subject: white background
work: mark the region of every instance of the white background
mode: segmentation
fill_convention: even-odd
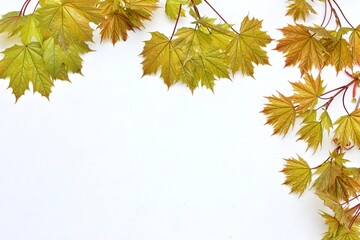
[[[276,41],[268,46],[271,66],[257,66],[254,79],[236,74],[233,81],[221,80],[216,83],[215,94],[205,89],[196,90],[193,96],[184,86],[175,86],[169,90],[157,76],[142,76],[140,53],[143,47],[143,41],[149,39],[149,31],[159,30],[170,36],[173,26],[161,7],[154,15],[153,21],[146,23],[146,30],[130,34],[128,42],[120,42],[114,47],[108,42],[100,44],[97,31],[92,46],[97,51],[84,56],[83,75],[71,75],[72,83],[57,82],[49,101],[39,95],[29,92],[16,103],[6,80],[0,82],[0,240],[223,240],[256,240],[265,239],[288,240],[318,240],[326,229],[318,213],[323,204],[309,191],[300,198],[289,194],[289,189],[282,185],[284,178],[280,171],[284,163],[283,159],[300,154],[318,162],[331,149],[324,145],[320,155],[303,154],[307,147],[292,134],[288,137],[271,137],[272,128],[264,125],[265,117],[260,113],[266,101],[264,97],[280,91],[289,91],[291,86],[286,82],[299,80],[299,72],[294,69],[284,69],[284,60],[281,54],[271,50],[276,46]],[[285,16],[285,0],[271,1],[262,0],[242,1],[223,0],[211,1],[216,9],[230,22],[239,24],[246,15],[264,20],[263,27],[274,40],[282,35],[278,30],[292,20]],[[353,23],[357,24],[360,1],[338,1]],[[22,1],[1,1],[0,6],[1,13],[21,9]],[[199,11],[215,17],[204,3]],[[1,49],[6,48],[5,35],[1,35]],[[321,23],[321,5],[317,5],[320,15],[316,23]]]

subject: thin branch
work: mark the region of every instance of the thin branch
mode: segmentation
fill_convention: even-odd
[[[19,11],[19,16],[26,14],[25,13],[25,9],[27,5],[27,3],[28,5],[31,0],[26,0],[22,6],[20,12]]]
[[[344,108],[348,115],[350,115],[346,107],[345,101],[346,93],[348,89],[348,88],[349,87],[345,88],[342,99],[342,104]]]
[[[230,27],[235,33],[239,35],[239,32],[234,29],[222,16],[207,0],[204,0],[204,1],[222,20],[224,22],[229,26],[230,26]]]
[[[321,27],[323,27],[324,23],[325,23],[328,9],[328,6],[327,1],[324,1],[324,3],[325,7],[323,20],[321,24]]]
[[[355,29],[351,23],[350,23],[346,17],[346,16],[339,5],[336,1],[337,0],[332,0],[335,4],[339,10],[341,14],[345,20],[349,25],[352,29]]]
[[[178,15],[176,20],[174,28],[172,34],[170,38],[170,42],[171,41],[175,34],[177,27],[181,14],[182,8],[182,4],[180,4],[179,9]]]

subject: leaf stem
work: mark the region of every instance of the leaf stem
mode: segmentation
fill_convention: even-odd
[[[331,0],[328,0],[329,5],[331,9],[331,11],[334,15],[336,20],[337,25],[340,27],[341,27],[341,22],[339,17],[336,11],[331,2]]]
[[[348,87],[346,87],[343,93],[342,102],[342,104],[344,108],[348,115],[350,115],[349,112],[346,107],[345,100],[346,93],[348,89]]]
[[[182,8],[182,4],[180,4],[179,9],[178,15],[176,20],[174,28],[172,34],[170,38],[170,42],[172,40],[175,34],[178,24],[181,14]]]
[[[34,13],[39,5],[40,1],[38,1],[34,8],[33,13]]]
[[[219,16],[221,20],[227,24],[232,30],[233,31],[237,34],[239,35],[239,32],[234,29],[222,16],[207,0],[204,0],[205,3]]]
[[[324,15],[321,25],[321,27],[323,27],[326,20],[327,12],[328,12],[328,8],[327,1],[324,1],[325,8],[324,6],[325,10],[324,11]]]
[[[202,18],[198,9],[194,1],[195,0],[191,0],[191,1],[193,5],[194,10],[196,13],[199,19],[201,19]]]
[[[25,12],[28,5],[31,1],[32,0],[26,0],[22,6],[20,12],[19,11],[19,16],[24,15],[25,15]]]
[[[355,29],[351,23],[350,23],[346,17],[346,16],[343,11],[339,5],[336,0],[332,0],[339,10],[341,14],[345,20],[349,25],[352,29]]]

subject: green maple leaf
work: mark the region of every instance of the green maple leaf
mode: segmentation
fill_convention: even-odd
[[[39,41],[37,42],[42,42],[42,36],[39,30],[38,25],[39,24],[38,20],[33,13],[30,15],[23,16],[22,20],[21,18],[21,25],[19,29],[21,39],[24,44],[30,43],[35,40]]]
[[[281,172],[285,173],[286,179],[284,183],[284,184],[289,186],[291,189],[291,193],[298,193],[301,195],[307,188],[311,182],[312,174],[312,173],[311,169],[308,164],[303,158],[299,157],[297,158],[299,159],[290,158],[292,159],[284,159],[286,160],[286,164],[284,168]]]
[[[279,92],[279,97],[274,96],[268,97],[269,103],[267,103],[262,111],[267,117],[267,121],[266,124],[272,125],[274,129],[273,134],[285,135],[294,124],[296,116],[296,111],[294,106],[290,98],[283,95]]]
[[[253,64],[262,65],[269,64],[268,58],[265,50],[261,49],[272,41],[270,37],[264,32],[260,30],[262,27],[262,21],[255,19],[250,19],[249,17],[245,17],[241,24],[240,30],[240,34],[236,34],[230,43],[227,49],[227,53],[229,57],[230,68],[234,75],[234,73],[240,70],[242,74],[254,77],[253,76],[254,72],[254,68]]]
[[[299,19],[306,20],[306,17],[311,13],[316,14],[316,12],[310,4],[305,0],[289,0],[289,1],[291,4],[287,6],[288,10],[286,14],[287,15],[292,16],[294,20],[295,21]]]
[[[170,19],[176,20],[178,16],[181,4],[185,4],[189,1],[185,0],[167,0],[165,4],[165,12]],[[185,16],[185,10],[183,9],[181,9],[180,16]]]
[[[315,80],[310,74],[306,74],[304,77],[305,83],[299,82],[295,82],[291,83],[294,91],[293,97],[292,95],[291,98],[293,100],[294,104],[298,104],[297,110],[300,112],[303,112],[308,110],[312,111],[316,105],[318,101],[318,99],[324,91],[326,87],[323,87],[323,82],[319,75]]]
[[[10,83],[9,87],[13,89],[13,92],[17,101],[29,88],[29,83],[32,83],[34,92],[39,92],[42,96],[49,97],[53,83],[50,76],[46,70],[43,58],[43,51],[39,43],[34,42],[26,45],[16,45],[3,51],[4,57],[0,62],[0,78],[4,78],[10,77]]]
[[[228,57],[218,48],[209,44],[212,40],[211,35],[206,33],[202,29],[184,28],[179,29],[175,35],[177,38],[175,41],[176,46],[180,48],[183,53],[185,54],[184,65],[186,69],[184,78],[181,80],[193,91],[198,87],[199,81],[204,86],[212,90],[214,86],[214,81],[218,78],[230,78],[228,71]]]
[[[68,80],[67,71],[65,63],[66,59],[65,57],[65,53],[59,45],[55,44],[55,42],[54,38],[50,38],[46,40],[45,40],[43,44],[43,57],[46,69],[53,79],[57,79]]]
[[[201,83],[201,85],[213,90],[214,82],[217,78],[229,78],[228,67],[228,60],[226,55],[219,49],[209,44],[211,41],[211,36],[199,29],[187,28],[181,28],[175,33],[175,38],[171,40],[164,35],[158,32],[152,33],[152,38],[148,41],[146,41],[143,52],[141,53],[144,58],[143,65],[143,69],[144,75],[152,74],[157,72],[161,67],[161,76],[168,87],[177,82],[185,83],[192,91]]]
[[[67,51],[63,51],[63,60],[67,68],[70,72],[82,74],[81,72],[83,59],[82,60],[81,55],[90,52],[91,50],[86,43],[82,42],[83,43],[74,43],[70,44],[66,50]]]
[[[314,67],[322,69],[324,65],[326,50],[322,44],[321,44],[320,40],[316,38],[316,34],[313,34],[309,32],[308,28],[302,25],[289,25],[281,30],[284,35],[284,38],[280,39],[275,49],[285,54],[286,59],[285,63],[285,67],[299,65],[299,68],[302,74],[309,71]]]
[[[164,34],[157,32],[153,32],[151,39],[145,42],[145,46],[143,52],[140,54],[144,57],[144,61],[142,62],[144,75],[155,74],[161,67],[161,76],[168,87],[169,87],[176,82],[181,78],[183,64],[182,62],[184,58],[183,53],[180,49],[176,48],[173,42],[168,39]]]
[[[62,0],[61,2],[57,2],[45,4],[37,10],[36,15],[39,22],[38,26],[45,40],[50,37],[53,37],[57,43],[61,45],[65,49],[74,42],[88,41],[92,41],[92,36],[93,30],[89,25],[90,22],[98,23],[102,20],[102,16],[97,8],[96,9],[95,1],[89,0]]]
[[[348,115],[342,116],[333,124],[337,126],[335,130],[334,137],[336,141],[340,147],[344,148],[352,144],[351,143],[351,142],[355,145],[359,147],[360,145],[360,109],[358,109]]]
[[[324,110],[320,117],[320,119],[322,126],[326,129],[328,133],[330,133],[330,129],[334,126],[333,125],[332,121],[327,111],[325,110]]]

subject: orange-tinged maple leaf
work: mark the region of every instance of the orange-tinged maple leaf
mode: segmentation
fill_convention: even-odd
[[[325,65],[330,65],[334,66],[337,72],[337,73],[347,67],[352,68],[353,59],[350,51],[349,44],[345,39],[341,38],[338,38],[340,39],[334,37],[334,38],[327,39],[325,40],[323,45],[326,49],[328,53],[326,57]]]
[[[97,27],[101,29],[101,41],[104,41],[106,39],[110,39],[113,44],[121,40],[126,41],[128,37],[128,31],[133,31],[142,27],[144,20],[150,20],[152,11],[154,11],[157,7],[157,0],[148,0],[144,1],[136,0],[121,1],[117,0],[106,0],[108,1],[101,2],[99,7],[105,16],[105,20]]]
[[[286,179],[284,183],[284,184],[289,186],[291,189],[291,193],[297,193],[301,195],[307,188],[311,182],[312,177],[312,173],[311,169],[308,164],[303,158],[299,157],[296,159],[292,158],[288,159],[284,159],[286,160],[286,164],[284,168],[281,172],[285,173]]]
[[[316,38],[316,34],[311,34],[305,26],[301,25],[289,25],[281,30],[284,35],[284,38],[280,39],[275,49],[285,54],[286,59],[285,63],[285,67],[298,65],[302,75],[303,73],[310,71],[314,67],[321,69],[324,67],[325,55],[327,54],[326,50],[322,45],[320,41]]]
[[[286,15],[292,16],[294,20],[295,21],[299,19],[306,20],[306,17],[311,13],[316,14],[316,12],[310,4],[305,0],[290,0],[288,1],[292,3],[287,7],[288,9]]]
[[[350,36],[350,48],[352,53],[353,61],[355,64],[360,65],[360,24],[355,30],[354,28]]]
[[[0,20],[0,33],[4,33],[7,32],[9,37],[16,35],[18,33],[20,25],[21,25],[21,20],[24,16],[19,15],[19,12],[13,11],[14,12],[10,12],[2,16],[2,17]]]
[[[99,25],[99,27],[101,30],[100,35],[101,33],[101,41],[103,41],[106,39],[111,39],[111,40],[114,46],[121,38],[121,40],[126,41],[128,37],[128,33],[126,33],[130,30],[134,30],[134,27],[130,24],[126,15],[124,14],[122,9],[118,11],[108,14],[107,13],[106,19],[104,22]]]
[[[279,97],[273,96],[266,98],[270,101],[265,106],[262,112],[267,116],[267,120],[266,124],[272,125],[274,129],[273,134],[285,135],[294,124],[296,116],[296,111],[294,106],[290,98],[283,95],[279,92]]]
[[[334,137],[336,141],[340,147],[344,148],[348,146],[352,143],[357,146],[360,147],[360,109],[357,109],[348,115],[342,116],[333,124],[338,126],[335,130]]]
[[[298,81],[300,82],[291,82],[292,88],[293,86],[294,93],[291,97],[292,101],[293,99],[294,104],[298,104],[297,110],[300,112],[303,112],[308,110],[312,111],[316,105],[318,101],[318,99],[324,91],[325,87],[323,86],[323,82],[319,75],[315,80],[312,75],[308,74],[307,73],[304,77],[305,83]]]
[[[270,37],[265,32],[260,30],[262,27],[262,21],[255,19],[251,19],[247,16],[242,21],[240,29],[240,33],[235,35],[235,36],[231,41],[228,47],[226,52],[229,56],[230,70],[234,73],[240,70],[242,74],[254,77],[253,76],[254,72],[254,68],[253,64],[262,65],[269,64],[268,58],[266,52],[263,48],[272,41]]]

